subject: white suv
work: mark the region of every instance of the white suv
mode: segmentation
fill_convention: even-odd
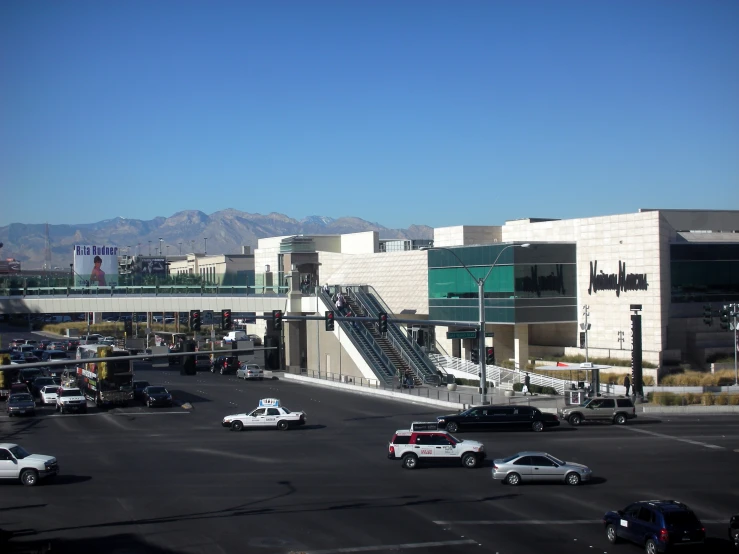
[[[17,444],[7,443],[0,443],[0,479],[19,479],[24,485],[33,486],[37,484],[40,479],[58,474],[59,469],[56,458],[50,456],[34,454],[30,454]]]
[[[401,459],[403,468],[410,469],[416,469],[420,463],[461,463],[464,467],[471,468],[479,467],[482,463],[486,456],[483,444],[476,441],[459,439],[447,432],[437,428],[437,422],[413,422],[410,430],[398,430],[388,445],[388,458],[392,460]]]
[[[63,414],[72,411],[76,411],[80,413],[87,413],[87,402],[80,389],[68,387],[60,387],[57,395],[56,404],[56,410]]]

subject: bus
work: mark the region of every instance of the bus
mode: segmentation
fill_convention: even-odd
[[[77,348],[76,355],[76,384],[87,399],[94,402],[98,407],[110,405],[119,405],[124,406],[133,401],[133,364],[128,360],[115,361],[116,357],[131,355],[128,351],[114,346],[82,345]],[[102,362],[83,362],[88,358],[110,357],[114,360]]]

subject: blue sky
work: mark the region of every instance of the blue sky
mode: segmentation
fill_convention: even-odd
[[[194,208],[209,213],[228,207],[254,213],[280,212],[299,219],[310,215],[355,216],[391,227],[502,224],[505,220],[526,217],[576,217],[636,211],[639,207],[739,209],[739,1],[433,1],[108,1],[6,0],[0,4],[0,223],[87,223],[117,216],[145,219]]]

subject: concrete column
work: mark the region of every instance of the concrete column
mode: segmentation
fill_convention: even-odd
[[[494,334],[493,343],[495,350],[496,363],[497,362],[499,366],[504,360],[509,360],[514,357],[514,333],[513,326],[509,325],[491,325],[491,329]]]
[[[517,369],[525,371],[529,358],[529,328],[528,324],[516,324],[514,327],[514,357]]]

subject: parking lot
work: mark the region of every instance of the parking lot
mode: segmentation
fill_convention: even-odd
[[[739,422],[734,416],[642,418],[627,426],[596,425],[573,428],[567,425],[542,433],[521,432],[461,434],[485,444],[489,459],[483,468],[435,467],[409,471],[385,457],[392,432],[443,413],[444,409],[382,400],[279,380],[249,382],[206,372],[187,378],[175,370],[141,367],[135,378],[166,386],[176,399],[176,408],[132,407],[103,411],[91,407],[88,414],[59,415],[50,408],[40,409],[36,417],[10,419],[0,415],[0,442],[17,442],[29,451],[57,456],[61,475],[32,489],[13,482],[0,482],[0,528],[10,537],[11,552],[51,544],[53,552],[265,552],[371,552],[398,551],[530,553],[640,552],[638,546],[611,546],[605,539],[601,519],[604,512],[640,499],[678,499],[690,505],[704,522],[710,539],[706,553],[727,550],[726,527],[730,515],[739,511]],[[588,464],[596,475],[592,483],[577,487],[549,483],[509,487],[491,480],[490,460],[523,450],[544,450],[566,460]],[[291,431],[254,430],[235,433],[221,427],[223,415],[250,410],[264,397],[277,397],[290,409],[307,411],[308,425]],[[192,411],[178,406],[189,401]]]

